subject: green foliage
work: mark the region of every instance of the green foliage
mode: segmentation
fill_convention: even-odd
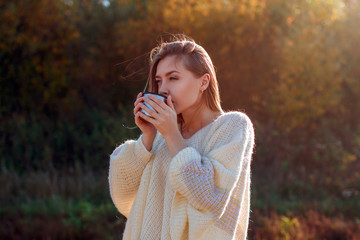
[[[58,239],[113,239],[121,236],[125,223],[126,219],[118,213],[110,198],[108,187],[108,171],[104,170],[100,171],[95,171],[83,166],[78,165],[75,169],[64,172],[54,169],[43,171],[29,171],[25,172],[21,175],[14,171],[3,168],[0,174],[0,212],[0,235],[2,239],[25,238],[34,238],[55,237]]]
[[[13,227],[18,227],[22,231],[29,231],[25,233],[18,232],[17,236],[25,236],[37,238],[48,235],[62,239],[91,239],[95,238],[108,239],[113,239],[121,236],[121,232],[124,227],[126,219],[122,217],[116,220],[115,217],[117,211],[111,202],[104,202],[100,204],[96,204],[88,200],[75,201],[72,199],[65,199],[60,196],[55,195],[49,198],[37,199],[23,202],[16,207],[5,209],[1,206],[0,214],[4,220],[5,215],[8,222],[13,222]],[[0,236],[11,238],[17,235],[11,232],[11,229],[4,229],[4,227],[0,227]],[[20,218],[21,220],[12,220],[12,218]],[[42,231],[36,231],[40,226]]]
[[[130,130],[124,127],[122,123],[130,124],[125,112],[113,116],[97,111],[86,109],[76,112],[73,120],[66,116],[53,122],[42,119],[38,116],[34,114],[27,115],[13,114],[0,128],[8,147],[0,149],[2,156],[2,165],[22,171],[33,169],[43,169],[69,167],[78,162],[94,168],[107,168],[108,162],[103,160],[109,157],[112,151],[125,137],[134,138],[138,132],[137,130]]]

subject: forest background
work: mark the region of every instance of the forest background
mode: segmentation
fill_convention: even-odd
[[[126,220],[114,207],[109,194],[108,181],[109,154],[126,139],[137,138],[140,133],[138,129],[131,130],[123,126],[134,126],[132,110],[137,93],[143,90],[146,82],[149,62],[148,53],[161,40],[171,39],[171,33],[184,33],[193,38],[207,50],[216,67],[224,110],[242,110],[254,121],[256,144],[252,165],[251,209],[249,231],[249,239],[354,239],[360,235],[360,66],[360,2],[353,0],[183,0],[104,0],[0,0],[0,187],[0,239],[120,239]]]

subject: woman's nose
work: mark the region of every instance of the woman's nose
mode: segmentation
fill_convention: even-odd
[[[163,95],[168,96],[169,95],[169,91],[167,87],[162,84],[160,88],[159,89],[159,93]]]

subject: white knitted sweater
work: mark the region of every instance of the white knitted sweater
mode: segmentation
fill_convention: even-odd
[[[172,158],[162,135],[158,132],[154,141],[152,151],[148,152],[142,142],[142,134],[136,141],[128,140],[114,150],[110,156],[109,180],[110,194],[116,207],[127,219],[123,239],[137,240],[142,239],[192,239],[196,240],[203,239],[209,240],[214,239],[246,239],[250,207],[250,166],[254,144],[254,130],[250,119],[243,113],[234,111],[225,113],[211,123],[201,129],[188,139],[184,139],[189,145]]]

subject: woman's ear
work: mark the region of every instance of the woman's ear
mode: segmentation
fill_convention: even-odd
[[[210,82],[210,75],[208,73],[204,74],[201,78],[201,84],[200,89],[202,92],[206,90]]]

